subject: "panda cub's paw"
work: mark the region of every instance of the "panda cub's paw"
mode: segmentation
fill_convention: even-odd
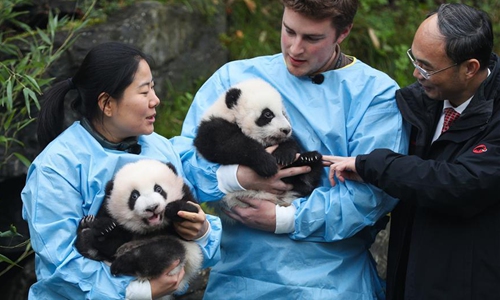
[[[99,258],[98,251],[91,246],[95,238],[95,232],[93,227],[95,219],[94,215],[89,215],[84,217],[80,220],[79,225],[77,229],[77,237],[75,242],[75,246],[79,253],[88,258],[95,259]]]
[[[87,215],[82,218],[79,224],[79,230],[86,230],[92,227],[92,225],[95,219],[95,216],[91,215]]]
[[[185,220],[181,217],[176,214],[180,211],[185,211],[189,212],[198,213],[198,208],[192,204],[185,201],[176,201],[169,203],[165,209],[165,217],[170,220],[174,222],[180,222]]]
[[[297,152],[295,148],[283,147],[279,147],[274,150],[272,154],[275,158],[277,163],[284,166],[287,166],[293,163],[295,159],[296,155]]]
[[[311,151],[309,152],[305,152],[300,154],[300,157],[289,167],[295,167],[309,165],[313,165],[322,161],[322,156],[319,152],[315,151]]]
[[[98,238],[104,237],[109,234],[115,229],[116,229],[117,225],[114,221],[108,220],[99,220],[93,215],[87,215],[81,219],[77,232],[78,235],[87,234],[91,234]]]
[[[248,166],[260,176],[265,178],[273,176],[278,172],[278,167],[277,160],[273,155],[266,153],[259,158],[256,158],[251,165]]]

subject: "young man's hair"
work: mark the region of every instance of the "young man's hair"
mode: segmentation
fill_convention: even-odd
[[[330,18],[332,22],[332,27],[340,31],[341,31],[348,27],[352,24],[358,8],[359,4],[358,0],[281,0],[284,6],[296,12],[312,19],[321,20]]]

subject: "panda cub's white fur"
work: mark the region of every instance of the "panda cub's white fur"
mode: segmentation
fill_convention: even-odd
[[[299,147],[295,140],[291,137],[292,129],[283,104],[281,95],[275,88],[265,81],[259,78],[254,78],[243,81],[232,86],[207,109],[201,119],[195,139],[194,144],[199,154],[210,161],[224,165],[236,164],[248,166],[256,172],[259,176],[268,177],[275,175],[278,171],[278,165],[287,166],[295,165],[296,156],[300,151]],[[216,208],[230,209],[234,206],[247,206],[237,198],[244,197],[258,198],[274,202],[283,206],[290,205],[292,201],[298,197],[310,193],[319,182],[322,170],[321,161],[321,154],[315,151],[305,153],[299,160],[300,165],[311,165],[314,171],[306,175],[287,178],[293,184],[295,189],[282,195],[277,195],[265,192],[248,190],[229,193],[218,203],[209,203]],[[266,147],[278,145],[272,154],[267,152]],[[228,220],[223,213],[219,216]]]
[[[101,261],[107,261],[111,263],[110,270],[113,275],[125,274],[137,277],[141,280],[150,279],[157,277],[176,260],[180,260],[179,266],[170,273],[175,275],[183,266],[186,274],[179,286],[180,291],[196,276],[202,267],[203,255],[199,245],[192,241],[187,241],[180,238],[173,229],[172,221],[182,219],[176,214],[180,210],[195,212],[199,209],[188,202],[196,202],[183,178],[179,176],[172,164],[149,159],[142,159],[123,166],[106,185],[106,193],[104,201],[97,215],[83,217],[79,224],[75,246],[82,255],[88,258]]]
[[[132,232],[143,234],[156,230],[160,227],[165,227],[170,225],[170,220],[164,218],[163,212],[168,204],[174,201],[181,199],[184,195],[184,181],[165,164],[154,160],[141,160],[137,162],[126,164],[115,175],[113,188],[109,196],[107,207],[109,214],[115,219],[124,227]],[[138,192],[133,209],[130,209],[128,199],[135,189]],[[162,189],[167,198],[164,198],[158,189]]]
[[[241,90],[242,92],[237,100],[237,104],[231,107],[227,106],[225,95],[220,96],[216,101],[203,115],[202,121],[207,121],[215,117],[221,118],[229,122],[237,125],[246,136],[251,138],[258,142],[265,147],[275,145],[289,138],[292,132],[292,128],[283,105],[281,96],[279,92],[267,82],[259,78],[255,78],[236,84],[231,88]],[[263,107],[267,108],[274,116],[270,122],[264,126],[257,126],[255,120],[259,118],[262,112]]]

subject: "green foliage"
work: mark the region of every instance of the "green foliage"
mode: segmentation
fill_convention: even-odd
[[[67,16],[61,18],[56,14],[49,12],[48,21],[46,28],[32,28],[19,19],[29,12],[23,11],[16,11],[16,8],[32,3],[30,1],[20,0],[3,0],[0,5],[0,42],[2,46],[0,50],[0,97],[0,169],[10,162],[17,160],[29,167],[30,161],[19,152],[12,151],[13,145],[24,147],[23,143],[17,138],[28,125],[34,122],[33,111],[40,108],[39,98],[44,88],[51,82],[52,78],[46,78],[45,74],[50,65],[60,57],[62,53],[72,45],[77,37],[76,32],[86,24],[87,14],[81,21],[76,21]],[[11,265],[1,271],[0,275],[4,274],[7,270],[31,253],[30,242],[27,240],[21,243],[10,247],[25,247],[24,253],[15,262],[0,254],[0,262],[6,262]],[[0,232],[0,239],[13,238],[19,236],[14,226],[9,232]],[[65,31],[66,35],[61,44],[56,46],[56,33]],[[89,12],[95,4],[95,0],[90,5]]]
[[[440,1],[421,1],[407,0],[393,1],[394,5],[389,5],[387,0],[368,0],[362,2],[356,18],[353,31],[350,36],[344,43],[343,47],[346,52],[352,54],[367,63],[387,73],[398,82],[401,87],[416,81],[412,74],[414,69],[406,55],[407,49],[411,48],[414,33],[427,14],[438,7]],[[480,1],[445,1],[449,3],[464,3],[484,10],[489,13],[493,24],[496,41],[500,36],[500,2],[493,0]],[[500,48],[500,44],[496,45],[496,53]]]
[[[228,29],[227,34],[221,36],[221,41],[228,49],[230,53],[230,60],[241,59],[280,52],[280,40],[282,9],[282,5],[280,1],[252,0],[236,0],[232,1],[227,1],[226,9],[228,24]]]
[[[351,34],[342,44],[342,50],[346,53],[354,56],[366,63],[385,72],[397,81],[400,86],[405,86],[415,81],[413,74],[413,68],[406,54],[407,49],[410,48],[415,30],[429,12],[437,7],[441,1],[427,0],[397,0],[393,1],[383,0],[362,0],[358,11]],[[229,50],[230,60],[243,59],[263,55],[272,54],[280,52],[280,37],[282,10],[281,0],[225,0],[228,25],[228,31],[220,37],[221,43]],[[168,89],[174,100],[163,105],[168,109],[161,109],[161,114],[172,120],[167,123],[168,128],[160,127],[159,132],[168,136],[174,136],[179,134],[185,114],[197,89],[194,88],[188,91],[177,91]],[[500,41],[500,1],[492,0],[484,1],[450,1],[446,2],[460,2],[480,8],[486,11],[490,14],[496,35],[495,40]],[[168,3],[172,2],[185,4],[198,8],[202,5],[205,11],[216,9],[210,7],[218,4],[217,0],[208,1],[200,0],[164,0]],[[497,43],[496,52],[499,53],[500,43]]]
[[[168,4],[181,4],[185,6],[190,12],[194,12],[195,11],[200,12],[204,15],[208,17],[212,16],[217,13],[217,7],[219,4],[219,0],[162,0],[164,1]]]
[[[163,101],[159,109],[159,122],[156,122],[155,131],[168,138],[179,135],[182,127],[183,121],[194,97],[193,93],[188,91],[184,92],[176,90],[172,85],[169,85],[170,101]]]
[[[411,0],[394,0],[391,5],[389,0],[363,0],[354,21],[354,26],[350,35],[342,44],[342,51],[357,58],[370,65],[385,72],[397,81],[400,86],[405,86],[415,81],[413,74],[413,67],[405,53],[411,46],[413,35],[418,26],[429,12],[438,7],[440,1],[428,0],[419,1]],[[281,52],[280,43],[281,20],[283,9],[280,0],[225,0],[228,27],[227,32],[220,37],[221,42],[229,51],[229,60],[241,59]],[[188,92],[177,90],[173,86],[169,90],[170,96],[164,105],[167,109],[162,108],[161,113],[166,118],[158,132],[170,137],[178,135],[185,115],[196,91],[195,87],[200,86],[196,84]],[[461,2],[483,9],[489,13],[492,18],[496,41],[500,41],[500,1],[493,0],[483,1],[446,1],[451,2]],[[207,1],[199,0],[165,0],[169,2],[182,3],[191,7],[198,7],[202,1],[205,11],[211,11],[210,7],[218,4],[217,0]],[[496,52],[499,53],[500,43],[497,43]]]
[[[24,248],[23,253],[14,261],[4,255],[0,254],[0,263],[4,262],[9,265],[0,271],[0,276],[1,276],[11,269],[11,268],[15,266],[20,267],[19,264],[22,260],[33,253],[29,239],[12,246],[0,246],[0,249]],[[12,239],[16,237],[23,237],[17,231],[15,226],[11,225],[10,230],[5,232],[0,232],[0,237],[5,239],[9,238]]]
[[[0,146],[3,151],[0,155],[0,169],[9,161],[17,159],[27,166],[31,163],[20,153],[10,151],[14,143],[23,147],[22,142],[17,139],[17,135],[33,121],[32,109],[40,109],[38,98],[42,94],[42,89],[50,83],[51,79],[43,77],[47,69],[75,41],[75,32],[80,28],[85,25],[85,21],[81,22],[75,22],[68,17],[61,18],[49,12],[47,29],[31,28],[17,18],[28,12],[17,12],[13,9],[18,5],[31,3],[29,1],[19,0],[2,1],[0,12],[0,26],[6,29],[0,33],[0,41],[2,45],[0,52],[2,59],[0,63],[0,80],[3,84],[0,88]],[[63,43],[59,46],[55,47],[55,39],[56,31],[67,30],[67,35]],[[14,30],[17,26],[18,30]]]

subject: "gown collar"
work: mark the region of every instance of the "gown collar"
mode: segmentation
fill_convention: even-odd
[[[96,131],[94,129],[90,123],[85,117],[81,121],[81,125],[100,143],[103,148],[112,149],[121,151],[125,151],[129,153],[136,154],[140,154],[141,150],[141,146],[138,142],[138,137],[131,137],[127,138],[121,142],[118,143],[114,143],[107,140],[99,133]]]

